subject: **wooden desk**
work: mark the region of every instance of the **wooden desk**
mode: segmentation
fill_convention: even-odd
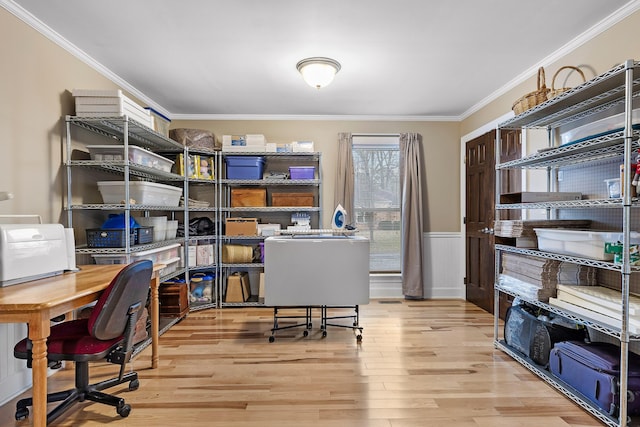
[[[29,337],[32,342],[32,377],[33,409],[32,418],[34,427],[46,427],[47,405],[47,356],[46,341],[50,333],[50,319],[96,301],[101,293],[110,283],[113,278],[126,265],[93,265],[79,266],[80,271],[6,287],[0,289],[0,323],[27,323],[29,327]],[[152,327],[152,366],[157,364],[158,314],[158,287],[159,283],[158,270],[154,269],[154,273],[151,283],[152,296],[151,303]]]

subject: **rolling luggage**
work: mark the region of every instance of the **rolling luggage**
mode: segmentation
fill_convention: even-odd
[[[556,343],[550,354],[550,371],[557,377],[575,389],[598,407],[614,417],[619,414],[619,380],[620,348],[613,344],[601,342],[588,343],[573,341]],[[628,373],[627,414],[632,415],[640,413],[640,356],[629,351]]]
[[[586,336],[585,328],[571,328],[549,321],[549,314],[545,311],[542,317],[548,320],[542,320],[532,313],[540,314],[541,308],[526,305],[515,305],[508,308],[504,328],[504,336],[506,344],[529,358],[537,364],[547,368],[551,349],[555,342],[571,340],[583,340]]]

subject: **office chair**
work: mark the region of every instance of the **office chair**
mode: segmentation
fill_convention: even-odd
[[[118,273],[100,296],[89,318],[73,320],[52,326],[50,335],[47,341],[47,355],[49,362],[71,361],[75,362],[75,388],[69,390],[47,394],[47,403],[63,401],[47,414],[47,424],[56,419],[76,402],[88,400],[113,406],[121,417],[127,417],[132,409],[122,398],[104,393],[101,390],[129,381],[129,390],[136,390],[139,385],[137,372],[124,373],[125,365],[131,358],[136,320],[147,299],[153,264],[148,260],[139,260],[128,265]],[[89,385],[89,362],[102,360],[120,365],[119,377]],[[26,337],[14,346],[14,356],[19,359],[26,359],[29,367],[31,366],[30,340]],[[16,420],[25,419],[29,413],[28,407],[33,405],[32,397],[18,401],[15,416]]]

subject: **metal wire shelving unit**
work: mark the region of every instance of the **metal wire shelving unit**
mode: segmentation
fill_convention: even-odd
[[[174,155],[183,154],[186,160],[189,150],[181,144],[126,116],[105,117],[65,116],[66,134],[64,160],[67,177],[65,206],[68,226],[72,228],[74,212],[87,211],[106,211],[123,212],[125,216],[125,234],[129,233],[129,219],[132,212],[151,212],[182,213],[185,222],[189,221],[189,212],[218,212],[215,206],[193,208],[184,203],[179,206],[163,206],[134,204],[129,197],[129,183],[133,177],[137,180],[164,183],[182,188],[184,200],[188,200],[189,185],[211,185],[215,189],[217,185],[216,180],[188,178],[181,175],[134,163],[129,160],[128,151],[131,144],[153,152]],[[125,182],[125,202],[117,204],[97,203],[80,203],[72,197],[72,169],[88,168],[114,174]],[[188,235],[188,229],[185,229],[185,236],[159,242],[139,245],[131,245],[129,239],[125,239],[125,246],[118,248],[90,248],[85,245],[76,246],[76,253],[84,255],[124,255],[128,261],[130,256],[140,252],[160,248],[178,243],[182,245],[186,253],[190,241],[197,241],[200,237],[193,238]],[[76,144],[90,138],[91,134],[97,135],[116,145],[123,145],[122,160],[89,160],[76,151]],[[169,268],[160,278],[161,283],[181,275],[188,277],[190,271],[197,271],[203,268],[188,265],[186,260],[183,266]],[[181,319],[161,318],[161,333]],[[139,352],[149,343],[144,342],[135,348]],[[217,271],[217,263],[205,267]],[[79,135],[72,134],[72,129],[81,129]],[[218,301],[214,300],[207,306],[216,306]],[[218,288],[213,286],[212,296]],[[214,157],[215,153],[206,153]]]
[[[259,216],[266,222],[289,223],[291,214],[298,213],[307,213],[311,216],[312,228],[321,228],[322,220],[322,194],[321,187],[322,183],[321,152],[242,152],[229,151],[220,153],[218,166],[220,187],[219,196],[220,226],[229,216],[238,216],[242,217]],[[292,179],[270,178],[266,173],[264,179],[226,179],[225,158],[229,156],[257,156],[264,157],[266,162],[265,172],[272,167],[276,170],[281,172],[285,171],[287,166],[315,166],[316,176],[312,179]],[[230,193],[232,188],[247,188],[245,187],[262,188],[270,195],[272,191],[284,190],[288,192],[309,191],[314,194],[314,206],[268,206],[250,206],[232,207]],[[239,263],[223,263],[220,253],[219,260],[221,274],[219,283],[220,307],[265,307],[254,294],[249,301],[242,302],[225,302],[226,279],[231,273],[240,271],[249,273],[254,278],[265,268],[263,262]],[[264,241],[265,236],[244,236],[220,235],[221,249],[223,244],[238,244],[255,245]]]
[[[592,329],[605,334],[619,341],[621,349],[620,368],[620,395],[626,396],[628,388],[628,362],[629,342],[640,337],[629,332],[629,313],[625,308],[629,303],[629,282],[631,273],[640,272],[640,267],[630,265],[629,250],[623,250],[623,262],[619,264],[498,244],[494,246],[496,251],[496,281],[494,287],[494,346],[503,351],[607,425],[626,427],[631,422],[627,415],[627,400],[622,398],[619,402],[618,420],[593,405],[579,392],[509,347],[499,336],[500,293],[505,293],[551,312],[585,325]],[[521,209],[545,209],[549,212],[559,209],[604,208],[622,209],[623,247],[629,248],[631,223],[630,219],[631,209],[640,206],[637,199],[631,197],[630,180],[626,180],[623,198],[575,200],[558,202],[500,204],[500,172],[509,169],[547,169],[547,180],[552,178],[551,170],[570,165],[595,163],[605,159],[624,158],[624,171],[631,171],[631,152],[639,148],[638,144],[639,130],[632,125],[633,102],[640,96],[640,63],[630,59],[622,64],[517,116],[500,124],[498,129],[546,129],[550,136],[559,128],[583,122],[592,116],[623,108],[625,113],[625,125],[623,130],[617,130],[559,146],[553,146],[517,160],[501,163],[499,156],[500,150],[496,149],[496,220],[502,210]],[[527,297],[500,284],[501,252],[508,252],[578,264],[616,272],[620,274],[621,288],[622,319],[619,328]]]

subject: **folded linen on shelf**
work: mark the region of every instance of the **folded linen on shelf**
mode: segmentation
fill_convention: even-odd
[[[600,286],[591,286],[587,287],[579,286],[558,285],[558,298],[566,301],[575,303],[589,309],[602,310],[607,310],[620,316],[622,312],[622,295],[620,291]],[[640,320],[640,296],[629,294],[628,309],[630,316],[637,316]]]
[[[210,202],[193,199],[189,198],[188,201],[188,206],[194,208],[205,208],[210,206]],[[181,196],[179,204],[179,206],[185,206],[184,201],[184,197]]]
[[[592,320],[610,327],[621,329],[621,319],[608,316],[600,313],[560,299],[551,297],[553,298],[549,298],[549,305],[553,306],[566,311],[571,312],[582,318]],[[628,329],[630,333],[635,334],[640,333],[640,319],[631,317],[630,316],[629,321]]]
[[[508,275],[500,274],[498,278],[498,284],[505,289],[506,289],[517,295],[529,300],[535,300],[543,302],[547,302],[552,296],[555,296],[556,288],[543,288],[538,286]]]
[[[622,308],[622,295],[620,291],[600,286],[578,286],[558,285],[557,294],[557,298],[550,298],[549,304],[565,310],[570,311],[586,318],[591,319],[609,326],[617,328],[621,328]],[[629,319],[629,330],[632,334],[640,332],[640,297],[636,295],[630,294],[628,303]]]

